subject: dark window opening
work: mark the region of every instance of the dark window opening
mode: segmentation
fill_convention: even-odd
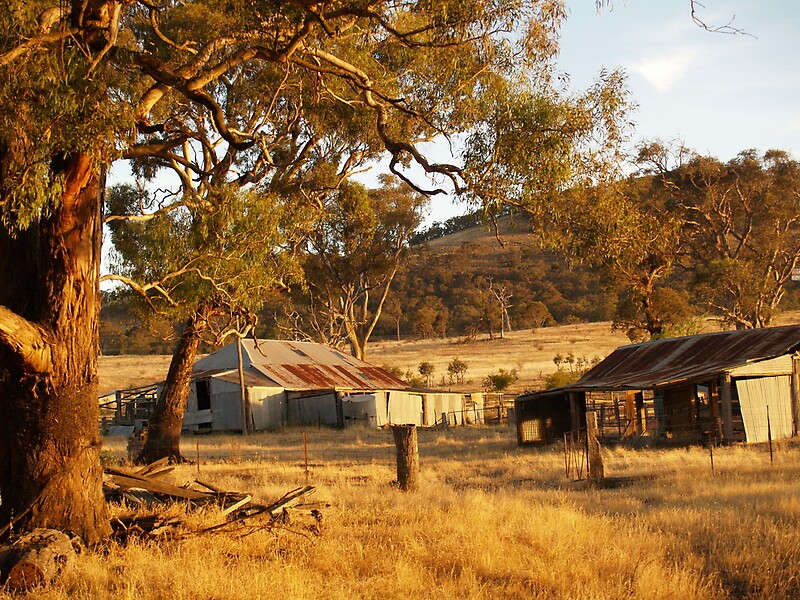
[[[209,410],[211,407],[211,402],[210,379],[197,380],[195,384],[196,385],[197,407],[198,410]]]

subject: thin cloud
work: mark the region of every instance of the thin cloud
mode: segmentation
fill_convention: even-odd
[[[691,65],[695,62],[697,54],[693,49],[684,48],[665,54],[653,55],[632,63],[629,68],[631,72],[641,75],[647,81],[660,92],[668,91],[682,79]]]

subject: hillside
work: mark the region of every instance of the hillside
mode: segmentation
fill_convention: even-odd
[[[516,369],[520,378],[513,390],[520,391],[541,386],[542,377],[557,370],[552,358],[558,354],[566,355],[571,352],[576,357],[604,357],[618,346],[629,342],[621,332],[611,332],[609,322],[569,325],[509,332],[504,339],[490,339],[465,340],[461,338],[451,338],[408,341],[384,341],[369,345],[367,361],[377,365],[400,369],[404,374],[408,371],[415,375],[420,362],[427,361],[433,364],[436,385],[454,389],[480,390],[482,378],[503,368],[507,370]],[[165,355],[129,356],[103,356],[100,360],[100,393],[161,381],[166,377],[170,357]],[[447,381],[447,365],[456,356],[468,364],[464,386],[449,385]]]
[[[589,360],[605,357],[618,346],[630,343],[622,332],[611,332],[610,322],[600,322],[549,327],[508,332],[503,339],[496,338],[491,340],[486,337],[470,341],[463,338],[452,338],[395,342],[379,342],[370,346],[368,360],[378,365],[400,369],[404,373],[418,374],[418,365],[425,360],[435,367],[434,378],[436,386],[466,391],[480,390],[482,381],[487,375],[496,373],[501,369],[517,371],[519,379],[510,392],[543,387],[543,377],[557,370],[553,358],[557,355],[565,356],[571,353],[577,358],[583,357]],[[468,364],[464,386],[451,385],[448,380],[447,366],[456,357]]]
[[[541,249],[525,220],[505,217],[498,221],[497,231],[489,225],[474,225],[412,247],[404,267],[397,275],[386,315],[375,334],[386,337],[396,334],[399,319],[401,337],[440,337],[474,335],[498,332],[503,313],[497,292],[507,297],[507,317],[513,328],[529,328],[547,325],[611,320],[615,299],[601,286],[597,274],[579,264],[570,269],[562,257]]]

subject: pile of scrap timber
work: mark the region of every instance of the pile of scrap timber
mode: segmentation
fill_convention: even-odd
[[[107,500],[121,503],[125,508],[136,509],[114,517],[111,522],[115,539],[123,542],[133,537],[179,539],[201,534],[249,534],[255,531],[275,528],[290,523],[304,525],[308,533],[319,534],[321,511],[327,504],[307,500],[316,490],[311,486],[296,488],[270,505],[254,504],[249,494],[221,490],[211,484],[195,481],[194,487],[169,484],[162,477],[174,469],[164,459],[137,470],[127,470],[111,467],[105,468],[104,487]],[[60,531],[49,529],[37,529],[0,542],[0,585],[4,590],[21,592],[52,583],[73,565],[81,547],[80,540]],[[216,523],[201,529],[192,529],[185,518],[193,509],[202,509],[215,505],[221,510],[209,513],[218,518]],[[169,510],[176,504],[183,504],[184,511]]]
[[[115,537],[126,540],[129,536],[153,537],[167,535],[171,537],[184,537],[190,535],[240,531],[244,530],[248,533],[254,530],[270,528],[300,518],[310,518],[309,531],[319,533],[318,525],[322,518],[321,510],[328,504],[307,500],[315,491],[314,486],[306,486],[290,491],[271,505],[255,504],[249,494],[222,490],[208,483],[195,480],[196,487],[184,487],[165,482],[162,477],[173,470],[166,459],[133,471],[106,466],[104,482],[106,498],[111,501],[122,501],[138,510],[131,513],[115,517],[112,521]],[[221,508],[219,515],[221,522],[201,530],[187,530],[185,520],[180,517],[169,516],[158,507],[176,502],[185,504],[189,509],[211,505]]]

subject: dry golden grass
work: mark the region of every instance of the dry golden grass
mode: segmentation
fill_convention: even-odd
[[[245,536],[208,535],[179,541],[133,543],[83,555],[76,570],[51,590],[34,595],[43,598],[195,599],[508,598],[797,598],[800,594],[797,565],[800,558],[800,446],[784,443],[777,448],[774,467],[764,447],[734,447],[714,450],[715,474],[711,473],[708,452],[701,448],[662,450],[603,449],[607,473],[622,483],[611,489],[591,489],[564,479],[561,448],[519,448],[511,428],[482,427],[420,432],[421,490],[406,494],[389,485],[395,474],[394,450],[389,431],[308,429],[309,482],[318,487],[317,497],[332,504],[324,513],[320,536],[304,534],[300,527]],[[269,502],[306,482],[301,430],[247,436],[209,436],[184,438],[184,453],[193,459],[199,449],[201,478],[223,488],[253,493],[257,502]],[[172,479],[180,484],[197,476],[197,465],[180,466]],[[125,440],[109,439],[107,453],[122,457]],[[216,522],[213,511],[197,517],[206,524]]]
[[[257,533],[244,537],[217,535],[162,542],[136,542],[82,555],[77,569],[52,589],[31,594],[43,598],[197,599],[504,598],[800,598],[800,486],[800,445],[779,444],[772,467],[765,447],[735,447],[715,449],[715,474],[711,473],[708,451],[700,448],[661,450],[603,449],[607,472],[621,483],[610,489],[591,489],[564,479],[561,448],[519,448],[512,429],[482,427],[420,432],[421,490],[411,495],[393,489],[395,456],[389,431],[308,429],[309,474],[305,470],[301,429],[239,437],[219,435],[184,438],[183,449],[188,458],[200,457],[199,477],[222,488],[253,493],[257,502],[270,502],[308,481],[318,487],[317,498],[330,502],[317,538],[299,528]],[[551,356],[572,351],[577,357],[604,354],[627,341],[603,323],[514,332],[505,340],[381,343],[372,345],[370,361],[412,370],[423,360],[433,361],[440,376],[455,355],[469,363],[473,390],[485,374],[502,368],[519,368],[523,387],[554,368]],[[105,391],[163,380],[169,357],[102,357],[100,384]],[[198,465],[182,465],[173,476],[176,483],[188,482],[198,474]],[[106,453],[122,459],[126,440],[108,438]],[[211,510],[194,518],[198,524],[214,524],[220,515]],[[783,317],[781,324],[798,321],[796,314]]]
[[[99,395],[111,393],[117,390],[139,387],[162,381],[166,378],[171,356],[167,355],[122,355],[118,356],[101,356],[98,363]]]

